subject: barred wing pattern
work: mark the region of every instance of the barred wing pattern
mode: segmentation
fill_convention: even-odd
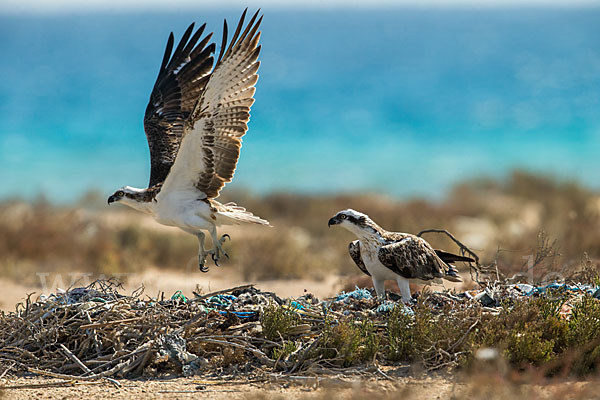
[[[372,276],[371,275],[367,269],[362,259],[360,249],[360,240],[356,240],[349,243],[349,253],[352,259],[360,270],[364,273],[370,276]]]
[[[430,280],[444,277],[449,267],[439,258],[432,247],[423,239],[413,235],[406,234],[402,239],[387,245],[381,247],[378,254],[378,259],[383,265],[405,278],[410,279],[415,279]]]
[[[191,24],[182,37],[177,47],[173,53],[174,37],[172,32],[169,37],[157,79],[153,88],[144,118],[144,126],[149,146],[151,158],[151,168],[149,188],[159,185],[166,179],[175,160],[183,137],[186,124],[201,94],[204,90],[214,61],[213,56],[215,49],[215,43],[208,44],[212,33],[200,40],[205,28],[205,23],[192,35],[195,24]]]
[[[191,115],[177,156],[163,187],[162,191],[198,189],[209,198],[216,198],[224,185],[232,180],[241,148],[242,136],[246,133],[258,75],[260,47],[258,43],[260,36],[258,30],[262,17],[257,19],[258,11],[251,19],[242,33],[246,11],[244,11],[231,41],[227,49],[227,25],[225,21],[223,40],[219,57],[215,67],[197,104]]]

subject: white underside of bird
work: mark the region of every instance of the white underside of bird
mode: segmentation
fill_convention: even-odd
[[[403,301],[408,303],[411,299],[410,285],[410,280],[403,277],[395,273],[381,263],[376,255],[377,255],[380,249],[385,243],[382,238],[374,238],[370,240],[359,240],[361,247],[361,257],[372,278],[373,283],[376,293],[379,297],[385,297],[385,280],[393,280],[397,282],[401,295]]]

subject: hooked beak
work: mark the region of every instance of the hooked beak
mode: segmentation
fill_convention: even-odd
[[[109,205],[114,202],[118,200],[117,199],[114,195],[111,195],[108,199],[108,205]]]
[[[334,217],[332,217],[328,222],[328,227],[332,226],[330,225],[335,225],[339,223],[339,221]]]

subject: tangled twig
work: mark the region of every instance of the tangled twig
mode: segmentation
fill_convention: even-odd
[[[426,233],[442,233],[449,237],[459,248],[462,256],[468,255],[474,259],[476,263],[469,262],[468,264],[470,269],[471,279],[481,285],[484,283],[480,279],[480,273],[482,272],[482,268],[479,257],[476,253],[467,246],[460,241],[452,234],[448,231],[444,229],[426,229],[421,231],[416,235],[419,237]],[[475,276],[472,274],[475,273]]]

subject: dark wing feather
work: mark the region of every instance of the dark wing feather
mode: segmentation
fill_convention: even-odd
[[[381,247],[378,254],[378,259],[382,264],[396,273],[407,279],[414,279],[429,280],[446,277],[449,271],[449,267],[438,257],[432,247],[423,239],[413,235],[405,234],[403,238],[390,244]]]
[[[475,260],[469,257],[457,255],[452,253],[437,249],[435,249],[435,251],[438,257],[447,264],[451,264],[457,262],[475,262]]]
[[[258,10],[252,17],[242,33],[246,11],[244,11],[227,49],[227,25],[224,23],[224,36],[219,57],[206,89],[192,119],[205,118],[205,128],[203,132],[203,162],[204,168],[199,174],[195,187],[205,193],[209,199],[217,196],[224,185],[232,180],[240,153],[242,137],[248,129],[247,124],[250,117],[250,108],[254,101],[253,97],[258,77],[257,73],[260,63],[258,59],[260,48],[258,44],[260,36],[258,30],[263,17],[258,18]]]
[[[370,276],[372,276],[371,275],[367,269],[362,259],[360,251],[360,244],[359,240],[355,240],[355,241],[349,243],[349,253],[352,259],[360,270],[364,273]]]
[[[216,198],[224,185],[232,180],[240,152],[242,136],[246,133],[258,75],[260,46],[257,44],[261,33],[257,31],[263,17],[258,18],[258,12],[252,17],[244,29],[245,10],[228,45],[227,36],[227,25],[225,21],[223,40],[218,60],[185,125],[185,135],[182,141],[175,161],[162,187],[164,191],[197,189],[205,194],[207,198]]]
[[[205,28],[205,24],[198,28],[192,36],[195,24],[191,24],[182,37],[175,51],[172,53],[174,42],[173,32],[170,34],[156,82],[153,88],[144,118],[144,126],[149,146],[151,158],[151,169],[149,187],[161,184],[166,178],[176,157],[183,136],[187,121],[206,85],[213,62],[214,44],[207,45],[213,33],[200,40]]]

